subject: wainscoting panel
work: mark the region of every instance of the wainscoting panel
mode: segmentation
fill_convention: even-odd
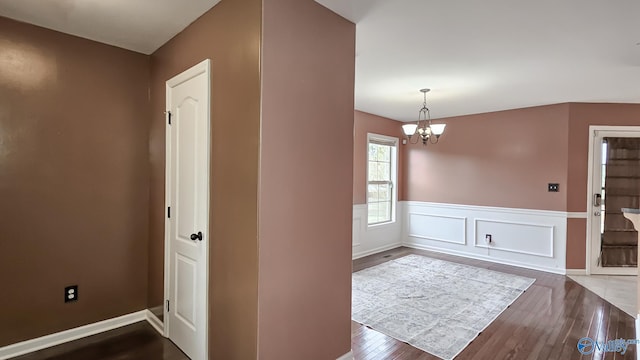
[[[554,232],[554,226],[546,224],[533,224],[511,221],[502,221],[482,219],[474,219],[475,235],[475,247],[488,248],[497,250],[553,258]],[[487,242],[487,235],[491,235],[491,243]]]
[[[402,234],[402,242],[404,246],[435,251],[562,274],[565,272],[566,243],[566,225],[567,213],[558,211],[534,210],[419,202],[403,202],[399,208],[404,210]],[[492,240],[489,244],[485,239],[487,234],[491,235]]]
[[[409,236],[413,237],[464,245],[466,244],[466,217],[449,216],[408,212],[407,216],[408,232]]]
[[[397,206],[396,215],[396,221],[392,223],[368,226],[367,221],[367,208],[366,204],[359,204],[353,205],[353,229],[352,233],[353,237],[352,242],[353,247],[352,254],[353,259],[359,258],[401,246],[402,222],[402,216],[404,212],[404,205],[401,201]]]
[[[355,210],[354,212],[353,224],[352,237],[353,242],[352,247],[356,247],[361,245],[360,241],[362,230],[362,222],[363,218],[361,217],[355,217]]]

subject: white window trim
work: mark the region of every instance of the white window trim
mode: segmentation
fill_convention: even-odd
[[[367,208],[367,228],[371,228],[395,224],[397,220],[398,190],[398,166],[399,138],[373,133],[367,133],[367,139],[365,151],[366,157],[365,182],[365,191],[366,195],[365,197]],[[372,139],[387,142],[393,143],[394,148],[395,148],[391,155],[391,165],[392,181],[393,185],[392,190],[392,201],[391,220],[389,221],[371,224],[368,223],[368,195],[369,173],[369,144]]]

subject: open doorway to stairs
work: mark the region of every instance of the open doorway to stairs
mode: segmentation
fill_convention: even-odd
[[[587,232],[587,274],[623,275],[637,275],[638,235],[630,221],[624,218],[621,208],[640,208],[640,127],[596,126],[591,126],[590,129]]]

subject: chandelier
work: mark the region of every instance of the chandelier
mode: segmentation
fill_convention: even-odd
[[[426,105],[426,93],[430,91],[430,89],[426,88],[419,90],[423,93],[424,99],[423,106],[419,112],[418,120],[416,123],[406,124],[402,126],[404,132],[411,144],[416,144],[419,138],[422,142],[426,146],[429,142],[434,144],[438,142],[439,138],[444,131],[446,124],[432,124],[430,116],[430,112]],[[413,140],[416,133],[419,135]]]

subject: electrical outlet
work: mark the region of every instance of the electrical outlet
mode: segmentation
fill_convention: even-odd
[[[487,244],[491,244],[492,242],[492,235],[490,234],[486,234],[485,237],[485,241]]]
[[[559,184],[557,183],[549,183],[548,186],[548,191],[551,192],[558,192],[559,190]]]
[[[70,302],[77,301],[78,299],[78,285],[73,285],[71,286],[65,287],[65,303]]]

